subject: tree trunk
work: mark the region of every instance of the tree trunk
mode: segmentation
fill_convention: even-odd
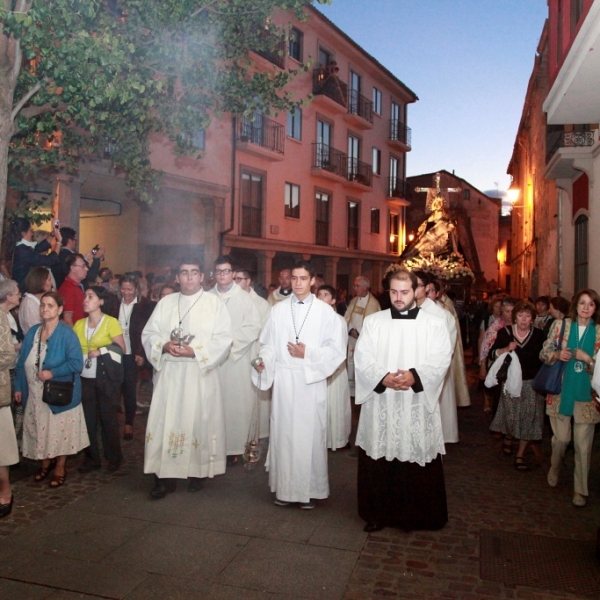
[[[0,224],[2,223],[4,218],[7,192],[8,170],[8,156],[10,140],[14,134],[14,121],[12,117],[14,93],[20,68],[20,52],[19,43],[11,36],[0,33]],[[2,229],[0,225],[0,246],[2,241]]]

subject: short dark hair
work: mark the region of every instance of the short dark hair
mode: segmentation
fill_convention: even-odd
[[[426,285],[430,285],[429,284],[433,285],[437,293],[441,293],[441,285],[439,280],[431,277],[429,280]]]
[[[76,240],[76,236],[77,234],[75,230],[73,228],[64,226],[66,227],[60,227],[60,233],[62,237],[63,243],[66,244],[68,240]]]
[[[541,303],[545,304],[546,308],[549,308],[550,303],[550,299],[548,296],[544,295],[543,296],[539,296],[535,301],[535,304],[540,303]]]
[[[105,303],[110,298],[110,294],[108,290],[102,286],[93,285],[87,288],[86,292],[91,291],[101,300]]]
[[[550,303],[554,309],[560,312],[566,316],[569,310],[570,304],[566,298],[557,296],[550,298]]]
[[[535,308],[533,304],[529,302],[524,300],[519,300],[515,305],[512,311],[512,319],[515,324],[517,315],[522,312],[529,312],[532,318],[532,322],[537,317]]]
[[[425,286],[429,283],[431,283],[431,278],[430,274],[423,270],[412,270],[412,272],[418,279],[422,280]]]
[[[27,274],[24,281],[24,287],[26,292],[33,295],[44,292],[45,284],[50,274],[49,269],[39,266],[37,267],[32,267]]]
[[[234,261],[230,255],[221,255],[217,257],[217,258],[214,262],[215,267],[219,265],[225,264],[229,264],[233,270],[234,265]]]
[[[577,317],[577,305],[580,299],[584,295],[588,295],[595,304],[595,309],[591,320],[596,324],[598,324],[600,315],[600,298],[595,290],[587,288],[579,291],[572,299],[568,315],[567,315],[572,321],[576,321]]]
[[[317,293],[323,290],[329,292],[331,295],[333,300],[336,300],[337,294],[336,290],[333,286],[326,284],[324,284],[318,287]]]
[[[45,293],[41,296],[41,299],[48,297],[50,297],[54,299],[57,304],[58,307],[63,307],[64,305],[64,300],[63,298],[58,292],[54,291],[50,291]]]
[[[87,266],[87,262],[82,254],[78,253],[71,253],[66,257],[65,261],[65,265],[68,271],[70,271],[72,266],[73,266],[78,258],[80,258]]]
[[[233,269],[236,273],[240,273],[244,275],[246,277],[253,280],[254,279],[253,274],[248,268],[241,266],[239,266]]]
[[[184,255],[179,261],[177,265],[174,270],[175,274],[178,274],[182,265],[186,264],[191,265],[198,265],[200,272],[203,272],[203,261],[196,255]]]
[[[303,260],[299,260],[295,262],[291,271],[298,269],[303,269],[308,272],[311,279],[315,277],[316,272],[314,268],[309,261]]]
[[[391,273],[389,277],[389,281],[395,280],[404,281],[410,281],[414,292],[417,289],[418,281],[414,271],[410,271],[406,269],[402,268]]]

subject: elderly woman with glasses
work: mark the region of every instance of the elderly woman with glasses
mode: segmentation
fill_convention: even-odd
[[[135,273],[128,272],[120,276],[117,291],[117,296],[120,301],[119,305],[106,312],[119,320],[122,329],[125,345],[125,350],[123,357],[124,382],[122,387],[125,407],[125,422],[123,440],[133,440],[133,426],[137,406],[136,389],[139,369],[145,365],[146,359],[141,339],[142,332],[153,310],[152,303],[143,295],[139,279]]]

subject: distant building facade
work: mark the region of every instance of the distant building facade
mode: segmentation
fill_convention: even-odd
[[[600,57],[594,49],[600,47],[600,3],[589,0],[548,0],[549,15],[541,36],[512,157],[507,171],[513,176],[512,188],[520,190],[520,194],[512,213],[512,294],[519,295],[559,294],[569,299],[576,291],[585,287],[600,289],[600,263],[589,258],[600,255],[600,238],[589,233],[600,231],[600,189],[592,184],[600,174],[600,154],[598,143],[598,124],[600,120],[600,105],[597,101],[597,83],[600,77]]]
[[[137,267],[159,273],[185,252],[192,249],[202,256],[208,268],[218,253],[226,252],[253,271],[264,285],[277,280],[277,273],[298,258],[308,258],[328,283],[348,288],[359,273],[370,277],[377,287],[387,266],[395,260],[405,245],[404,209],[406,205],[406,157],[411,148],[411,131],[407,124],[407,106],[419,98],[404,84],[318,11],[308,6],[306,21],[297,21],[290,11],[273,18],[290,29],[290,41],[283,54],[250,54],[258,69],[278,72],[312,59],[313,67],[289,84],[297,99],[315,95],[312,101],[294,113],[269,116],[259,113],[248,116],[228,115],[214,119],[206,131],[198,131],[194,143],[202,159],[175,155],[170,141],[156,135],[151,141],[151,164],[163,172],[158,200],[154,204],[141,206],[129,197],[122,177],[111,171],[109,147],[105,159],[82,167],[78,178],[58,176],[44,184],[55,197],[55,209],[62,222],[78,228],[80,246],[85,249],[99,243],[110,250],[106,261],[116,273]]]
[[[440,188],[444,190],[450,188],[460,188],[460,192],[448,192],[444,194],[449,203],[448,211],[451,218],[457,222],[460,250],[477,277],[473,289],[484,290],[494,290],[498,285],[499,266],[498,261],[499,237],[499,222],[501,206],[501,198],[493,198],[485,194],[462,178],[445,170],[440,170]],[[410,207],[406,211],[406,225],[407,235],[416,233],[419,226],[426,218],[425,209],[427,192],[416,192],[415,188],[429,188],[433,186],[434,173],[412,176],[407,178],[407,198],[410,202]]]

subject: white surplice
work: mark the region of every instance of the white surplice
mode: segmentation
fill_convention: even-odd
[[[444,441],[446,443],[457,443],[459,438],[456,396],[454,376],[454,369],[448,368],[440,397],[440,409]],[[421,309],[443,317],[446,321],[448,328],[453,355],[456,350],[457,333],[456,320],[452,312],[443,305],[436,303],[427,297],[422,304]]]
[[[271,402],[271,390],[259,390],[260,408],[260,422],[259,435],[260,439],[269,438],[270,426]],[[251,288],[249,294],[258,310],[261,324],[261,332],[266,324],[270,313],[271,305],[265,299],[260,296]],[[258,338],[253,349],[252,358],[260,356],[260,341]]]
[[[452,353],[448,328],[444,318],[419,309],[416,319],[392,319],[391,309],[373,314],[366,318],[355,351],[356,379],[356,404],[362,404],[356,442],[374,460],[384,457],[389,461],[396,459],[405,462],[414,462],[423,466],[445,452],[439,404],[439,398],[446,373],[450,365]],[[387,387],[380,395],[374,391],[387,373],[415,368],[424,390],[416,394],[413,390],[397,391]]]
[[[226,361],[220,365],[219,370],[225,414],[227,455],[239,455],[243,454],[248,437],[256,391],[252,386],[251,375],[254,345],[260,335],[261,327],[258,309],[248,293],[241,289],[238,284],[234,283],[227,292],[221,293],[216,286],[210,291],[225,303],[232,323],[233,343]]]
[[[266,465],[269,475],[269,486],[278,499],[293,502],[308,502],[311,498],[318,499],[326,498],[329,494],[326,433],[327,429],[327,379],[345,359],[346,350],[336,314],[329,306],[311,294],[300,305],[294,295],[273,306],[266,325],[261,335],[261,354],[266,368],[260,376],[253,370],[253,381],[265,390],[273,385],[270,442]],[[292,357],[287,350],[288,342],[296,343],[296,335],[306,346],[304,359]]]
[[[351,403],[346,361],[343,361],[336,370],[327,380],[328,407],[327,420],[327,448],[334,450],[345,447],[347,445],[351,431]],[[343,344],[346,345],[348,340],[347,324],[343,316],[336,313],[342,333]]]
[[[224,304],[216,296],[201,291],[191,296],[172,294],[160,300],[142,333],[142,341],[146,355],[156,371],[154,391],[147,424],[144,463],[144,473],[154,473],[160,478],[212,477],[225,472],[225,426],[220,383],[217,367],[226,357],[232,342],[231,320]],[[195,358],[179,358],[163,352],[163,345],[169,341],[172,330],[178,327],[179,315],[184,317],[182,324],[183,333],[196,336],[190,343],[195,352]]]

